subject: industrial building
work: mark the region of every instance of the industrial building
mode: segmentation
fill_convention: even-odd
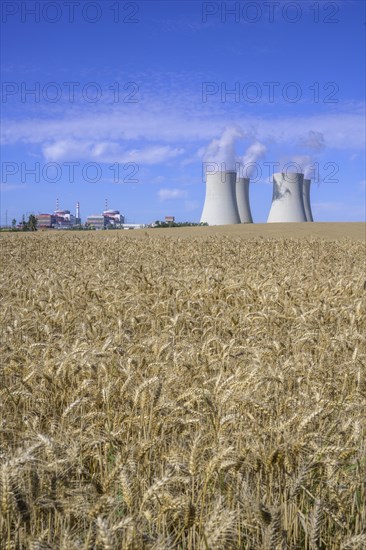
[[[75,225],[75,216],[69,212],[71,211],[69,210],[55,210],[54,214],[56,218],[55,228],[62,229],[67,229]]]
[[[122,224],[124,223],[124,216],[117,210],[106,210],[102,213],[106,221],[106,226],[113,226],[118,227]]]
[[[207,223],[210,225],[219,225],[245,223],[253,223],[249,198],[249,178],[240,177],[235,171],[221,171],[223,172],[206,173],[206,193],[204,206],[201,218],[201,223]]]
[[[39,228],[45,228],[68,229],[75,225],[75,216],[71,214],[69,210],[57,210],[52,214],[39,214],[36,216],[37,220],[37,224]]]
[[[45,213],[36,215],[37,220],[37,224],[39,228],[48,228],[65,229],[69,229],[76,225],[81,223],[79,211],[79,202],[77,205],[76,216],[71,214],[70,210],[62,210],[58,208],[58,199],[57,202],[57,207],[53,214]],[[79,222],[76,221],[79,217]]]
[[[87,217],[86,224],[88,227],[96,229],[105,229],[105,219],[102,213],[101,215],[92,215]]]
[[[99,229],[122,228],[124,223],[124,216],[117,210],[106,210],[101,214],[88,216],[86,221],[86,225],[92,228]]]
[[[210,225],[215,225],[236,224],[241,223],[237,202],[236,193],[236,179],[237,175],[235,171],[220,171],[216,172],[206,173],[206,191],[205,200],[200,222]]]
[[[57,198],[56,205],[56,209],[53,214],[45,213],[36,215],[38,227],[43,228],[66,229],[77,228],[81,226],[80,205],[79,201],[76,203],[75,216],[68,210],[63,210],[58,208],[59,202]],[[106,208],[102,214],[88,215],[85,226],[96,229],[123,228],[125,219],[119,210],[111,210]],[[107,200],[105,204],[107,208]]]
[[[40,228],[51,228],[55,226],[56,222],[56,216],[52,214],[39,214],[36,216],[37,222],[37,226]]]
[[[286,222],[306,222],[307,220],[304,206],[303,193],[303,186],[304,176],[300,173],[288,173],[277,173],[273,174],[273,190],[272,203],[267,223]]]
[[[249,178],[242,177],[234,171],[219,171],[206,174],[206,189],[205,200],[200,222],[210,225],[220,225],[246,223],[253,223],[250,205],[249,192]],[[303,173],[273,173],[273,193],[271,207],[267,221],[268,223],[285,222],[312,222],[313,218],[311,209],[310,194],[311,179],[304,179]]]

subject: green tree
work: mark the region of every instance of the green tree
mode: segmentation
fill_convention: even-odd
[[[29,215],[29,216],[27,224],[29,232],[30,231],[36,231],[37,229],[37,219],[33,214]]]
[[[14,230],[16,227],[16,219],[14,219],[16,218],[12,219],[12,229]]]

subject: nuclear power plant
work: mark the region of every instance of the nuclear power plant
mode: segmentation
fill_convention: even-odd
[[[253,223],[250,205],[249,192],[249,178],[239,176],[235,171],[219,171],[206,173],[206,193],[201,222],[210,225],[220,225],[246,223]],[[273,173],[273,190],[272,203],[267,221],[267,223],[288,222],[313,222],[310,199],[310,191],[311,179],[304,179],[303,173]]]
[[[304,176],[300,173],[275,173],[273,176],[273,190],[272,203],[267,223],[286,222],[307,222],[305,211],[303,197],[303,184]]]
[[[235,171],[218,171],[213,173],[206,173],[206,195],[201,219],[201,223],[206,223],[209,225],[216,225],[237,224],[241,223],[238,207],[236,193],[236,179],[237,175]]]
[[[249,178],[240,177],[238,173],[236,181],[236,196],[239,214],[241,223],[253,223],[253,221],[250,207],[249,194]]]

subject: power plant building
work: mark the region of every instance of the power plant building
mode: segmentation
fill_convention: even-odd
[[[65,229],[72,227],[75,223],[75,216],[71,214],[69,210],[56,210],[54,213],[56,220],[55,226],[56,228]]]
[[[97,229],[121,228],[124,222],[124,216],[117,210],[105,210],[102,214],[98,215],[92,215],[87,217],[86,224],[90,227]]]
[[[105,227],[105,218],[102,214],[100,215],[92,215],[87,217],[86,224],[90,227],[96,229],[104,229]]]
[[[307,220],[304,206],[303,195],[303,183],[304,179],[303,174],[299,173],[277,173],[273,174],[273,190],[272,203],[267,223],[286,222],[306,222]]]
[[[37,222],[37,226],[40,228],[51,228],[55,226],[56,222],[56,216],[51,214],[39,214],[36,216]]]
[[[237,224],[241,223],[237,202],[236,193],[236,177],[237,175],[235,171],[220,171],[222,172],[206,173],[206,192],[204,205],[200,221],[209,225],[216,225]]]
[[[105,219],[105,225],[108,226],[113,226],[118,227],[122,224],[124,223],[124,216],[117,210],[106,210],[102,213]]]
[[[50,228],[67,229],[72,227],[75,223],[75,217],[71,214],[69,210],[57,210],[52,214],[39,214],[36,216],[37,220],[37,224],[39,228]]]
[[[80,207],[80,203],[76,202],[75,216],[68,210],[62,210],[58,208],[52,214],[44,213],[37,215],[38,228],[43,228],[70,229],[74,227],[81,226]],[[86,225],[95,229],[123,228],[125,219],[119,210],[105,209],[102,213],[88,216],[86,221]],[[57,198],[57,208],[59,203]]]

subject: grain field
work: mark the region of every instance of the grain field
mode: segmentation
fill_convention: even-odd
[[[304,236],[300,239],[264,236],[248,239],[229,232],[182,235],[149,230],[136,232],[6,234],[0,237],[2,272],[0,415],[0,548],[6,550],[93,550],[135,549],[162,550],[293,549],[360,550],[366,546],[366,450],[365,299],[366,295],[365,246],[361,239]]]

